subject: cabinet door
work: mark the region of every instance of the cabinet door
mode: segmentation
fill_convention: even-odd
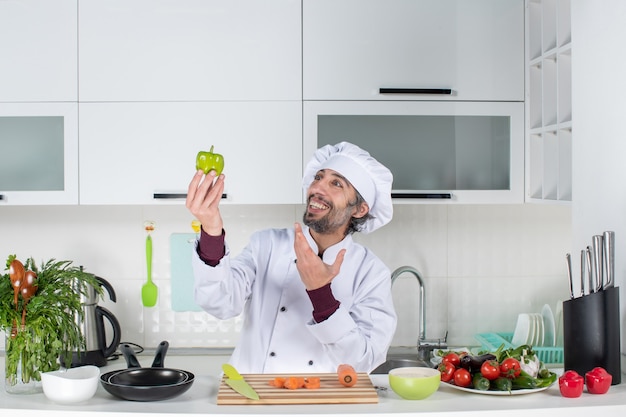
[[[0,154],[2,158],[0,165],[0,203],[12,205],[78,204],[78,105],[74,103],[14,103],[0,105]]]
[[[317,148],[326,144],[346,141],[359,145],[391,170],[394,177],[392,195],[395,203],[522,203],[524,198],[524,103],[512,102],[439,102],[312,101],[305,102],[303,123],[304,141],[303,155],[309,155]]]
[[[81,0],[79,15],[80,40],[79,45],[80,78],[79,83],[81,101],[268,100],[297,100],[301,98],[301,5],[299,0]]]
[[[301,133],[302,106],[300,102],[205,102],[197,103],[80,103],[80,128],[81,135],[80,158],[80,204],[183,204],[188,185],[195,172],[195,161],[198,150],[208,151],[213,144],[214,151],[223,155],[225,162],[226,187],[224,203],[245,204],[292,204],[301,202],[301,152],[302,148]]]
[[[524,101],[524,0],[303,0],[303,95],[305,100],[456,100]],[[404,94],[408,89],[450,89],[450,94]],[[380,94],[380,88],[404,89],[400,94]]]
[[[77,101],[77,0],[20,0],[18,1],[0,1],[0,102],[63,101]]]

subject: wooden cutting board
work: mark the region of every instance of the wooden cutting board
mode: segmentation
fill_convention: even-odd
[[[321,373],[315,374],[242,374],[246,382],[253,387],[261,399],[251,400],[237,393],[222,380],[218,391],[217,400],[217,405],[256,405],[279,404],[346,404],[369,403],[378,403],[378,395],[367,373],[358,373],[357,384],[351,387],[346,387],[340,384],[336,373]],[[268,382],[277,377],[289,377],[287,376],[314,377],[319,377],[321,384],[320,389],[308,389],[304,388],[293,390],[271,387]]]

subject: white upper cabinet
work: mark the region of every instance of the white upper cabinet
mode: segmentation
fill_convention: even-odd
[[[303,0],[303,100],[458,100],[487,101],[524,101],[524,0]],[[380,88],[401,89],[388,94],[381,93]]]
[[[0,2],[0,102],[72,101],[77,101],[77,0],[10,0]]]
[[[0,205],[35,205],[78,204],[78,103],[0,103],[0,154],[2,158],[0,165]]]
[[[393,177],[392,195],[394,203],[477,204],[517,204],[523,202],[524,175],[524,103],[520,102],[384,101],[306,101],[304,105],[303,130],[304,139],[303,164],[317,147],[345,140],[360,146],[391,170]]]
[[[223,204],[301,204],[302,106],[300,102],[276,102],[81,103],[80,108],[80,204],[183,204],[189,183],[195,172],[195,162],[198,151],[209,151],[213,144],[215,152],[223,155],[225,162],[224,172],[226,179]]]
[[[81,102],[98,101],[193,101],[216,100],[301,100],[301,0],[81,0],[79,12],[79,93]]]

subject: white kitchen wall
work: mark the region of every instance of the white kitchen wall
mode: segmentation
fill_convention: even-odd
[[[623,330],[626,322],[626,304],[624,300],[626,279],[626,261],[624,246],[626,231],[626,195],[624,161],[626,146],[624,139],[624,106],[622,93],[626,93],[626,56],[622,54],[605,54],[609,50],[621,50],[626,36],[626,29],[622,23],[626,17],[626,3],[621,0],[608,0],[601,2],[589,0],[572,0],[572,40],[575,45],[575,52],[572,56],[573,147],[573,172],[574,198],[572,203],[573,237],[571,251],[576,253],[591,243],[592,236],[607,230],[615,231],[616,237],[615,260],[615,286],[620,288],[621,321]],[[622,373],[626,372],[626,332],[622,331]],[[610,88],[598,88],[598,81]]]
[[[563,258],[571,245],[571,215],[569,206],[528,205],[396,205],[394,219],[390,224],[370,235],[357,235],[356,240],[370,247],[392,270],[407,264],[418,269],[425,280],[427,320],[426,336],[430,338],[441,337],[447,331],[450,345],[476,345],[473,335],[478,332],[513,331],[518,312],[538,312],[545,303],[553,305],[569,296]],[[168,340],[172,348],[195,347],[231,347],[236,343],[241,319],[219,321],[202,312],[173,312],[170,303],[170,258],[169,238],[172,233],[191,233],[191,214],[182,206],[0,206],[0,259],[14,253],[21,259],[32,257],[39,263],[46,259],[70,260],[112,283],[117,295],[117,302],[106,301],[101,303],[118,317],[123,329],[122,340],[153,348],[162,340]],[[301,218],[302,206],[273,205],[269,206],[223,206],[228,241],[234,254],[240,252],[252,231],[268,227],[290,227]],[[416,280],[410,274],[401,276],[394,287],[394,298],[400,319],[393,346],[414,345],[418,334],[418,296]],[[144,220],[155,220],[157,229],[152,234],[154,247],[153,276],[160,293],[157,307],[147,308],[142,307],[140,292],[146,276]]]

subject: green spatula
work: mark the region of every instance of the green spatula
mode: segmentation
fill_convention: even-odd
[[[152,281],[152,242],[151,233],[154,229],[154,222],[145,222],[144,227],[147,232],[146,245],[147,278],[147,282],[142,287],[142,302],[145,307],[155,307],[158,296],[158,288]]]

